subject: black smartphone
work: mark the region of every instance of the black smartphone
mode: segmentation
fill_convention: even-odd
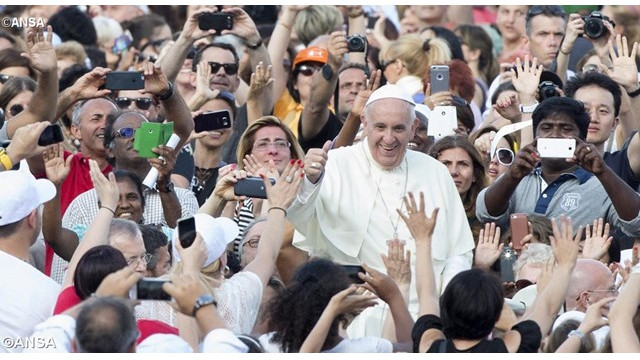
[[[211,111],[205,112],[195,117],[194,118],[194,132],[199,133],[205,131],[211,131],[223,129],[231,128],[231,115],[229,110],[220,110],[218,111]]]
[[[430,74],[431,94],[445,91],[449,91],[449,66],[445,65],[432,65],[430,69]]]
[[[357,284],[361,284],[365,282],[358,276],[358,273],[366,273],[366,272],[362,266],[356,265],[342,265],[342,268],[346,271],[353,283]]]
[[[148,278],[143,278],[138,281],[135,290],[135,299],[142,300],[156,300],[167,301],[171,300],[171,296],[162,289],[163,284],[170,281],[168,279]]]
[[[203,13],[199,15],[198,20],[198,25],[201,30],[206,30],[213,29],[217,31],[227,30],[231,30],[233,27],[233,16],[228,13],[219,12],[215,13]]]
[[[501,280],[504,282],[514,282],[515,280],[514,268],[513,267],[517,259],[516,252],[515,254],[514,250],[507,246],[505,246],[501,255],[500,256],[500,260]]]
[[[245,196],[255,198],[267,199],[266,189],[262,178],[258,177],[247,178],[238,180],[234,187],[234,194],[237,196]],[[272,185],[275,184],[275,179],[270,179]]]
[[[182,248],[186,248],[190,247],[193,243],[195,239],[196,235],[196,228],[194,216],[182,219],[178,220],[178,234],[180,243]]]
[[[40,136],[38,142],[38,146],[46,146],[61,142],[64,140],[63,134],[60,125],[56,124],[51,125],[47,126]]]
[[[137,90],[144,89],[144,84],[145,84],[143,72],[131,71],[113,71],[106,74],[106,79],[105,88],[111,90]]]

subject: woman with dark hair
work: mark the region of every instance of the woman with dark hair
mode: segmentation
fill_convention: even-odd
[[[543,334],[549,331],[558,312],[563,304],[573,269],[577,261],[581,232],[574,238],[572,221],[562,216],[560,220],[560,227],[553,221],[554,235],[553,250],[557,263],[553,278],[527,310],[519,322],[506,332],[502,338],[487,339],[495,326],[505,305],[502,288],[498,279],[480,269],[473,269],[458,273],[446,286],[441,297],[438,296],[433,268],[431,246],[433,233],[439,209],[433,209],[431,217],[426,217],[424,194],[420,194],[419,207],[411,192],[405,200],[407,214],[400,213],[414,238],[416,245],[416,276],[420,316],[412,330],[414,352],[488,352],[495,353],[518,352],[538,352]]]
[[[24,77],[35,78],[35,72],[27,58],[20,55],[20,51],[12,48],[7,48],[0,51],[0,91],[6,82],[13,77]]]
[[[17,115],[27,108],[36,89],[37,83],[30,78],[22,77],[13,77],[4,84],[0,93],[0,107],[4,112],[6,121]]]
[[[490,153],[492,139],[493,139],[498,130],[492,126],[485,126],[470,136],[469,140],[475,147],[486,165],[487,186],[493,183],[501,175],[507,171],[514,160],[517,152],[516,140],[512,134],[505,134],[498,142],[492,159]]]
[[[469,224],[473,233],[474,239],[478,238],[479,233],[483,226],[476,217],[475,213],[477,196],[487,183],[485,175],[485,166],[480,155],[472,144],[466,137],[458,135],[451,135],[443,138],[434,144],[430,151],[429,155],[441,162],[447,167],[452,177],[463,203]]]

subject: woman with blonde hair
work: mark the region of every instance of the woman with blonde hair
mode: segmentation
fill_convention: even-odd
[[[422,77],[429,66],[436,64],[447,64],[451,59],[451,52],[448,46],[443,40],[439,39],[423,40],[418,34],[409,34],[400,37],[391,43],[381,51],[380,56],[381,69],[385,77],[389,83],[398,85],[408,94],[414,97],[414,101],[422,103],[423,91]]]

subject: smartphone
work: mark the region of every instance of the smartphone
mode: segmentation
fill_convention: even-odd
[[[252,177],[239,180],[234,187],[234,192],[236,196],[245,196],[255,198],[267,199],[266,189],[262,178],[258,177]],[[275,179],[270,179],[272,185],[275,184]]]
[[[457,115],[455,106],[436,106],[430,114],[428,124],[427,135],[434,136],[436,141],[446,136],[455,134],[454,128],[457,128]]]
[[[195,218],[193,216],[178,220],[178,235],[180,243],[182,248],[186,248],[190,247],[193,243],[195,239],[196,235],[196,231]]]
[[[541,158],[569,158],[573,157],[575,151],[576,145],[576,139],[558,138],[539,138],[537,141],[537,150]]]
[[[231,30],[233,27],[233,16],[228,13],[219,12],[215,13],[203,13],[199,15],[198,20],[198,25],[201,30],[206,30],[213,29],[217,31],[227,30]]]
[[[431,94],[445,91],[449,91],[449,66],[445,65],[432,65],[430,68],[430,76]]]
[[[342,268],[346,271],[353,283],[357,284],[361,284],[365,282],[363,280],[359,278],[358,274],[359,272],[363,273],[367,273],[366,272],[362,266],[356,265],[342,265]]]
[[[510,215],[510,227],[512,235],[512,244],[514,250],[521,250],[523,247],[522,239],[528,234],[528,219],[527,214],[521,213],[515,213]]]
[[[161,288],[163,284],[170,281],[168,279],[148,278],[141,278],[137,283],[132,298],[140,300],[151,300],[170,301],[172,297]]]
[[[105,88],[111,90],[137,90],[144,89],[144,84],[145,84],[143,72],[131,71],[113,71],[106,74],[106,79]]]
[[[500,256],[500,266],[501,278],[502,282],[515,282],[515,276],[513,267],[517,259],[516,253],[509,246],[505,246],[501,255]]]
[[[61,142],[64,140],[63,134],[60,125],[56,124],[51,125],[47,126],[40,136],[38,142],[38,146],[46,146]]]
[[[124,50],[128,49],[131,44],[133,40],[129,30],[128,30],[114,40],[114,44],[112,48],[112,52],[115,54],[121,54]]]
[[[136,129],[134,137],[134,149],[138,151],[138,156],[145,158],[157,158],[159,155],[150,150],[163,144],[164,134],[163,124],[146,122],[141,124],[140,128]]]
[[[231,115],[229,110],[221,110],[219,111],[211,111],[205,112],[195,117],[194,118],[194,132],[199,133],[205,131],[211,131],[223,129],[231,128]]]

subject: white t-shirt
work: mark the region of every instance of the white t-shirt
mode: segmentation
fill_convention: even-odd
[[[393,353],[393,345],[389,340],[378,337],[361,337],[363,338],[344,339],[333,348],[322,352],[325,353]],[[275,333],[271,332],[263,335],[259,337],[259,341],[267,353],[281,353],[282,351],[280,345],[274,342],[270,342]]]
[[[0,251],[0,274],[4,274],[0,286],[0,339],[10,338],[14,341],[28,337],[32,334],[34,327],[51,316],[60,290],[60,285],[40,272],[29,264],[7,253]],[[22,347],[8,347],[4,342],[0,347],[0,352],[22,352]]]

